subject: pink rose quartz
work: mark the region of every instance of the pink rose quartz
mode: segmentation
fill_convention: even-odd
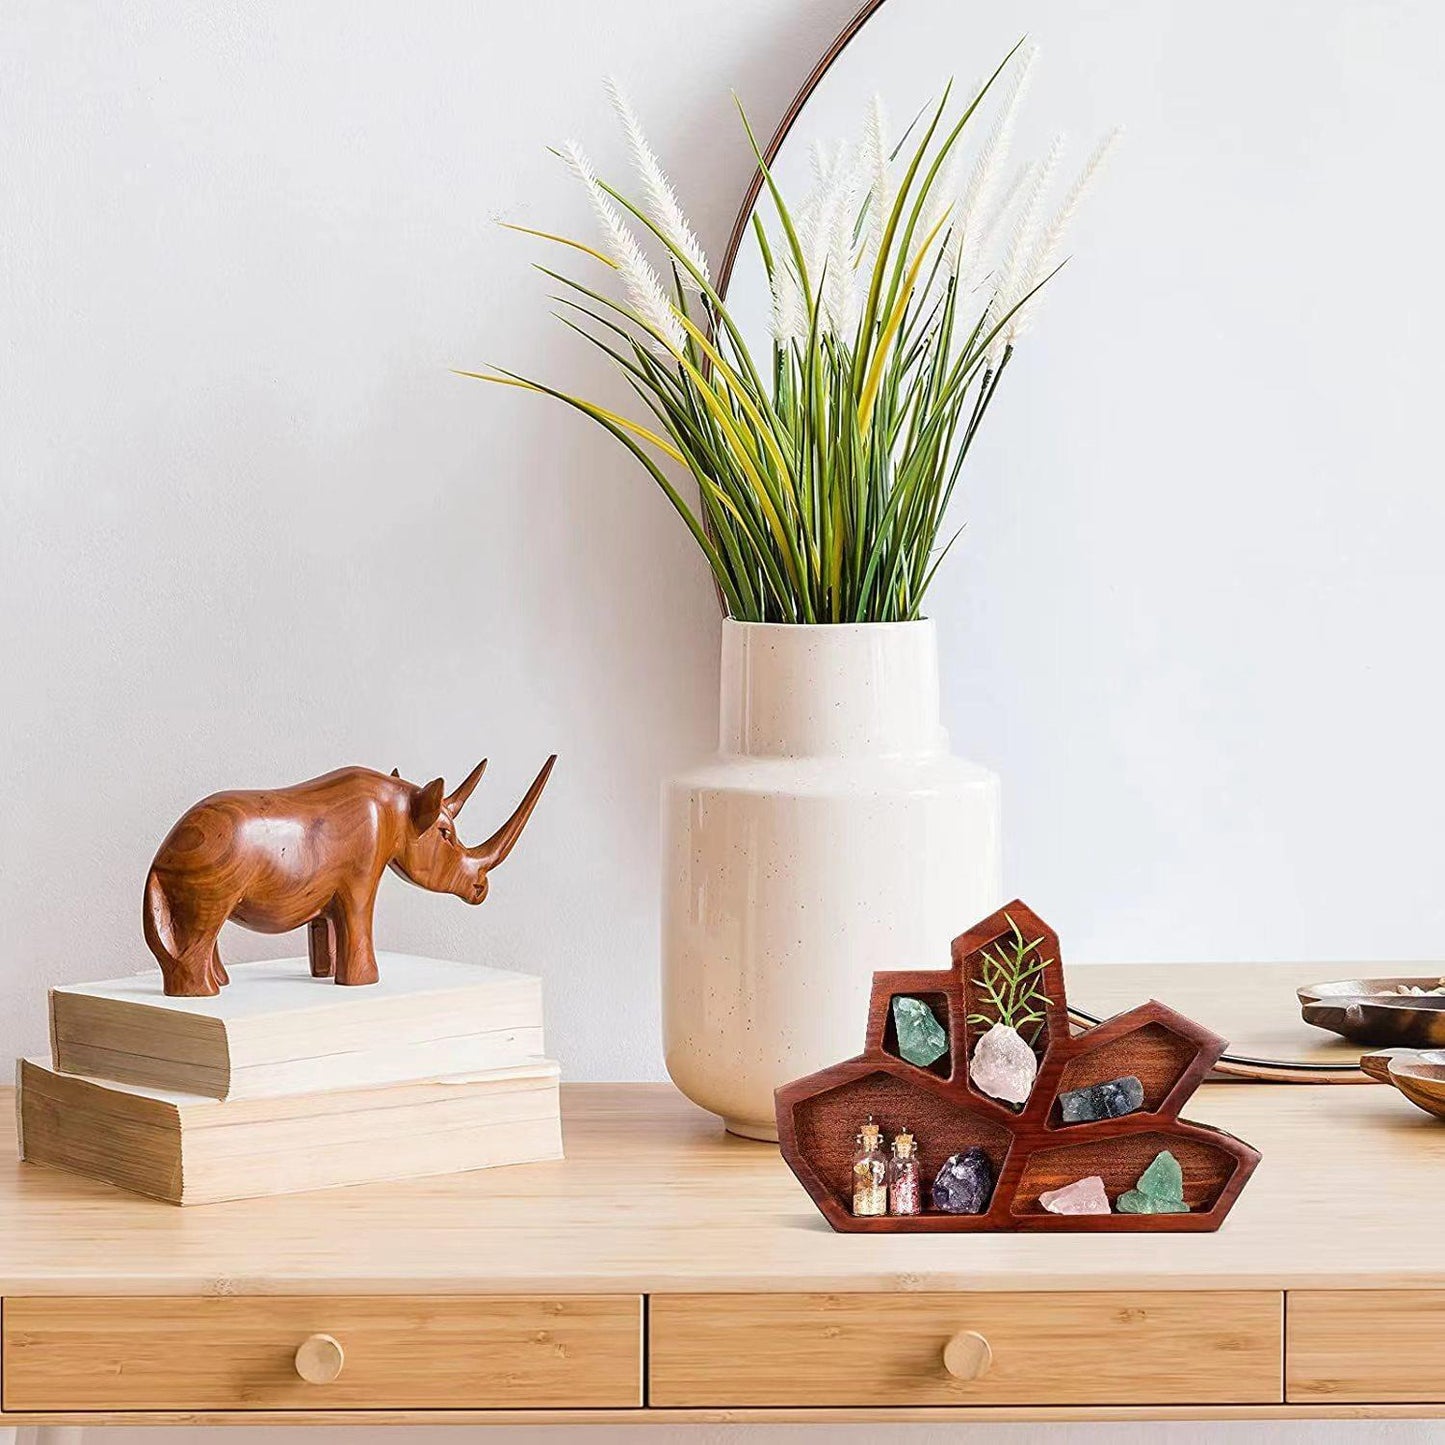
[[[1041,1193],[1038,1201],[1044,1209],[1055,1214],[1070,1215],[1107,1215],[1112,1212],[1102,1177],[1095,1175],[1086,1177],[1058,1189]]]

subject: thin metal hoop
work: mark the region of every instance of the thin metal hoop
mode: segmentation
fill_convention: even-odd
[[[1310,1063],[1263,1059],[1226,1052],[1220,1056],[1213,1069],[1214,1075],[1265,1082],[1288,1083],[1340,1083],[1355,1084],[1375,1082],[1356,1064],[1332,1063]],[[1069,1011],[1070,1021],[1086,1030],[1105,1022],[1098,1016],[1071,1005]]]
[[[769,168],[773,165],[784,141],[805,104],[833,63],[885,0],[867,0],[846,24],[817,63],[787,108],[763,151],[763,161]],[[742,241],[747,232],[752,212],[762,189],[763,175],[761,168],[755,168],[729,238],[720,271],[717,292],[725,301],[731,276]]]

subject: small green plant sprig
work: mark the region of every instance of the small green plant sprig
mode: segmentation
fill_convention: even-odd
[[[968,1022],[986,1027],[998,1024],[1013,1028],[1023,1036],[1023,1029],[1030,1024],[1035,1025],[1026,1042],[1033,1043],[1044,1021],[1040,1007],[1053,1003],[1039,987],[1039,976],[1051,961],[1038,952],[1044,938],[1026,941],[1016,922],[1005,912],[1011,931],[1010,939],[999,941],[981,954],[980,977],[973,981],[994,1007],[996,1017],[979,1014],[968,1015]]]

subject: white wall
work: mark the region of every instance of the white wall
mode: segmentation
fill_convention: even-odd
[[[1445,892],[1439,885],[1445,782],[1437,740],[1445,690],[1436,665],[1445,606],[1445,478],[1437,436],[1445,282],[1434,256],[1445,208],[1434,174],[1445,109],[1434,73],[1445,47],[1445,8],[1428,0],[1309,1],[1016,0],[982,7],[951,0],[889,0],[828,73],[784,147],[777,172],[791,195],[810,182],[812,146],[856,134],[860,109],[880,91],[897,130],[955,78],[965,91],[1027,33],[1042,48],[1006,175],[1065,131],[1067,182],[1102,135],[1122,122],[1124,139],[1062,248],[1069,258],[1019,347],[963,476],[962,537],[929,602],[946,636],[945,700],[956,742],[1003,774],[1009,889],[1033,900],[1060,930],[1070,959],[1239,960],[1439,959],[1445,951]],[[733,301],[767,293],[757,263],[738,270]]]
[[[377,935],[385,946],[510,962],[545,973],[551,1039],[571,1077],[659,1077],[655,879],[658,777],[708,745],[715,713],[717,613],[709,583],[670,511],[605,438],[552,404],[451,376],[447,368],[502,364],[622,402],[622,390],[548,315],[547,284],[528,263],[560,254],[498,228],[499,219],[588,235],[586,203],[546,148],[574,135],[615,165],[623,158],[600,82],[609,71],[628,79],[707,241],[720,250],[750,169],[730,86],[770,125],[852,3],[547,3],[72,5],[36,0],[0,10],[0,165],[5,283],[0,333],[0,626],[4,663],[0,745],[7,785],[0,821],[0,1056],[42,1045],[44,986],[146,964],[138,917],[144,872],[159,839],[184,806],[217,787],[287,783],[348,762],[456,780],[484,753],[493,763],[463,822],[480,838],[506,815],[549,750],[562,759],[526,837],[479,910],[385,881]],[[276,942],[237,932],[222,944],[236,959],[265,955]]]
[[[139,889],[154,845],[181,808],[215,787],[292,781],[348,760],[455,779],[485,751],[494,763],[468,820],[489,832],[551,748],[563,759],[526,839],[480,911],[386,883],[379,932],[395,948],[507,960],[546,974],[550,1038],[570,1077],[658,1077],[655,871],[657,779],[712,742],[717,617],[707,578],[665,506],[600,434],[543,402],[452,378],[447,367],[500,363],[617,401],[623,391],[548,318],[533,245],[492,225],[498,218],[585,234],[585,207],[543,147],[575,133],[616,164],[599,77],[624,75],[715,255],[749,170],[727,93],[734,86],[766,130],[855,0],[365,4],[76,5],[10,0],[0,14],[0,296],[0,760],[7,783],[0,818],[0,1056],[42,1046],[44,987],[143,964]],[[1074,958],[1421,957],[1440,953],[1434,632],[1441,611],[1439,459],[1419,438],[1431,379],[1401,372],[1399,406],[1378,422],[1385,459],[1373,473],[1356,447],[1342,467],[1327,418],[1290,455],[1257,457],[1229,444],[1241,383],[1196,398],[1208,431],[1182,439],[1129,406],[1129,374],[1093,375],[1064,337],[1095,320],[1079,294],[1052,306],[1034,361],[1020,368],[969,493],[970,538],[933,606],[949,640],[948,703],[956,744],[1005,774],[1011,881],[1061,926]],[[1409,233],[1388,232],[1347,281],[1350,299],[1390,311],[1395,338],[1435,281]],[[1100,1427],[1072,1439],[1223,1440],[1223,1429]],[[1245,353],[1245,395],[1295,374],[1299,357]],[[1050,567],[1083,554],[1090,606],[1050,585]],[[1094,286],[1126,293],[1130,264],[1093,245]],[[1133,551],[1124,519],[1147,505],[1157,551]],[[1141,206],[1122,163],[1108,204]],[[274,946],[239,933],[226,946],[240,959]],[[1250,1427],[1250,1440],[1304,1441],[1304,1431]],[[932,1427],[886,1433],[921,1445],[952,1433]],[[1098,847],[1099,817],[1129,819]]]

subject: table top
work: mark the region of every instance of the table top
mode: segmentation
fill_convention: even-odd
[[[1440,1231],[1440,1196],[1445,1174],[1445,1128],[1385,1085],[1206,1084],[1185,1109],[1187,1118],[1224,1128],[1259,1147],[1264,1160],[1219,1233],[1202,1235],[1019,1233],[836,1235],[821,1218],[772,1146],[734,1138],[665,1084],[578,1084],[562,1089],[566,1161],[184,1209],[14,1159],[13,1123],[0,1136],[0,1294],[216,1294],[1007,1290],[1158,1288],[1445,1288],[1445,1238]],[[1176,1002],[1185,970],[1127,968],[1139,985],[1129,999]],[[1262,1020],[1269,1011],[1263,980],[1255,978],[1255,1005]],[[1080,968],[1071,987],[1087,1002]]]
[[[13,1158],[13,1137],[0,1143],[11,1156],[0,1168],[0,1293],[285,1293],[688,1292],[770,1290],[1407,1287],[1445,1288],[1445,1240],[1440,1231],[1440,1189],[1445,1176],[1445,1124],[1430,1119],[1386,1086],[1205,1085],[1188,1113],[1255,1143],[1264,1160],[1218,1234],[1098,1234],[834,1235],[771,1146],[734,1138],[666,1085],[573,1085],[563,1089],[567,1160],[416,1181],[181,1209]]]
[[[1230,1053],[1256,1058],[1308,1064],[1356,1065],[1361,1048],[1303,1021],[1296,992],[1299,987],[1333,979],[1438,974],[1440,966],[1392,963],[1354,964],[1277,964],[1071,965],[1066,971],[1070,1005],[1105,1019],[1152,996],[1229,1040]]]

